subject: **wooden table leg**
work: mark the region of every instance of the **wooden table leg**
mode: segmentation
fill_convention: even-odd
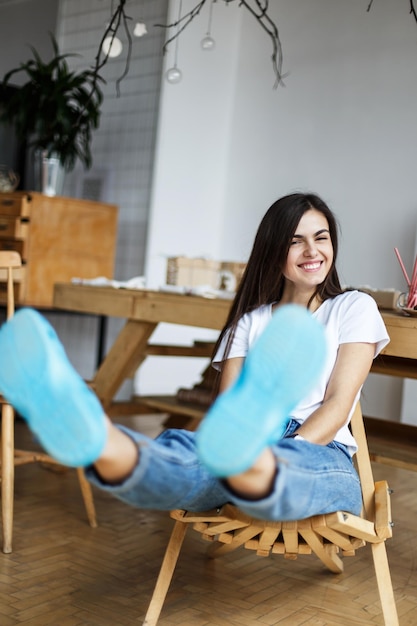
[[[109,407],[112,401],[114,396],[122,384],[144,359],[146,355],[146,350],[149,338],[158,324],[142,321],[128,320],[120,332],[110,350],[105,357],[96,374],[92,382],[92,386],[100,399],[105,409]]]

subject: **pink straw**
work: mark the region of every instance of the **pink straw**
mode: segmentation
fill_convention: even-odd
[[[410,287],[411,285],[410,279],[409,278],[402,260],[399,252],[397,248],[395,246],[394,250],[396,255],[399,262],[408,286]]]
[[[407,304],[409,308],[415,308],[417,305],[417,255],[414,264],[412,278],[410,287],[409,298]]]
[[[414,292],[417,288],[417,256],[416,256],[414,264],[412,277],[411,282],[411,288]]]

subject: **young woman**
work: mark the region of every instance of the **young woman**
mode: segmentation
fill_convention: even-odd
[[[343,509],[358,514],[362,505],[358,478],[351,460],[357,446],[347,426],[374,357],[390,341],[373,298],[357,291],[342,291],[336,269],[337,225],[331,210],[314,194],[291,194],[273,203],[259,226],[252,251],[227,322],[217,344],[213,364],[221,373],[219,395],[196,433],[171,429],[165,431],[155,440],[111,422],[104,414],[98,401],[70,365],[54,333],[42,317],[30,309],[21,310],[0,331],[0,354],[9,356],[0,363],[0,390],[25,418],[48,452],[62,463],[85,466],[88,478],[96,485],[132,505],[142,508],[204,510],[232,502],[250,515],[272,520],[292,520]]]

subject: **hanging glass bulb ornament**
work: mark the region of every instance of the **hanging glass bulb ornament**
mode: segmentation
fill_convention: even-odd
[[[201,41],[201,48],[206,51],[214,50],[215,46],[215,41],[211,35],[212,15],[214,0],[210,3],[209,12],[209,17],[207,31],[205,37]]]
[[[201,41],[201,48],[204,50],[209,51],[215,48],[215,41],[210,35],[206,35]]]
[[[176,34],[175,45],[174,66],[168,69],[165,74],[165,79],[171,84],[176,84],[180,82],[182,78],[182,74],[181,70],[177,67],[178,56],[179,36],[179,25],[181,20],[182,6],[182,0],[180,0],[179,4],[179,8],[177,24],[177,30]]]
[[[166,81],[172,84],[176,84],[180,82],[182,78],[182,73],[180,69],[178,67],[174,66],[166,71],[165,75]]]
[[[134,36],[139,37],[141,37],[148,33],[146,25],[144,22],[137,22],[135,25],[133,32]]]
[[[109,36],[104,39],[102,46],[102,51],[106,57],[107,56],[113,58],[120,56],[123,48],[122,43],[118,37],[114,36]]]

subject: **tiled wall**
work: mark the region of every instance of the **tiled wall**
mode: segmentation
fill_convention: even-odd
[[[122,281],[143,274],[147,226],[158,112],[162,65],[162,48],[165,36],[164,29],[153,27],[157,23],[166,23],[168,0],[127,0],[126,10],[132,30],[137,21],[145,22],[149,33],[140,38],[134,38],[129,72],[120,85],[121,96],[117,97],[115,81],[124,71],[128,39],[121,33],[124,50],[120,57],[110,60],[101,73],[107,82],[103,87],[104,97],[100,127],[95,134],[93,144],[93,168],[86,173],[79,167],[65,179],[64,195],[87,197],[98,192],[100,199],[119,205],[118,239],[115,278]],[[81,70],[93,64],[105,25],[109,21],[111,6],[117,3],[110,0],[60,0],[57,30],[57,38],[62,52],[75,52],[80,55],[72,60],[73,67]],[[84,377],[91,377],[95,366],[95,342],[98,320],[76,316],[54,315],[49,316],[65,346],[72,362]],[[110,320],[106,344],[110,345],[121,324],[121,320]],[[130,385],[126,385],[123,394],[129,393]]]

